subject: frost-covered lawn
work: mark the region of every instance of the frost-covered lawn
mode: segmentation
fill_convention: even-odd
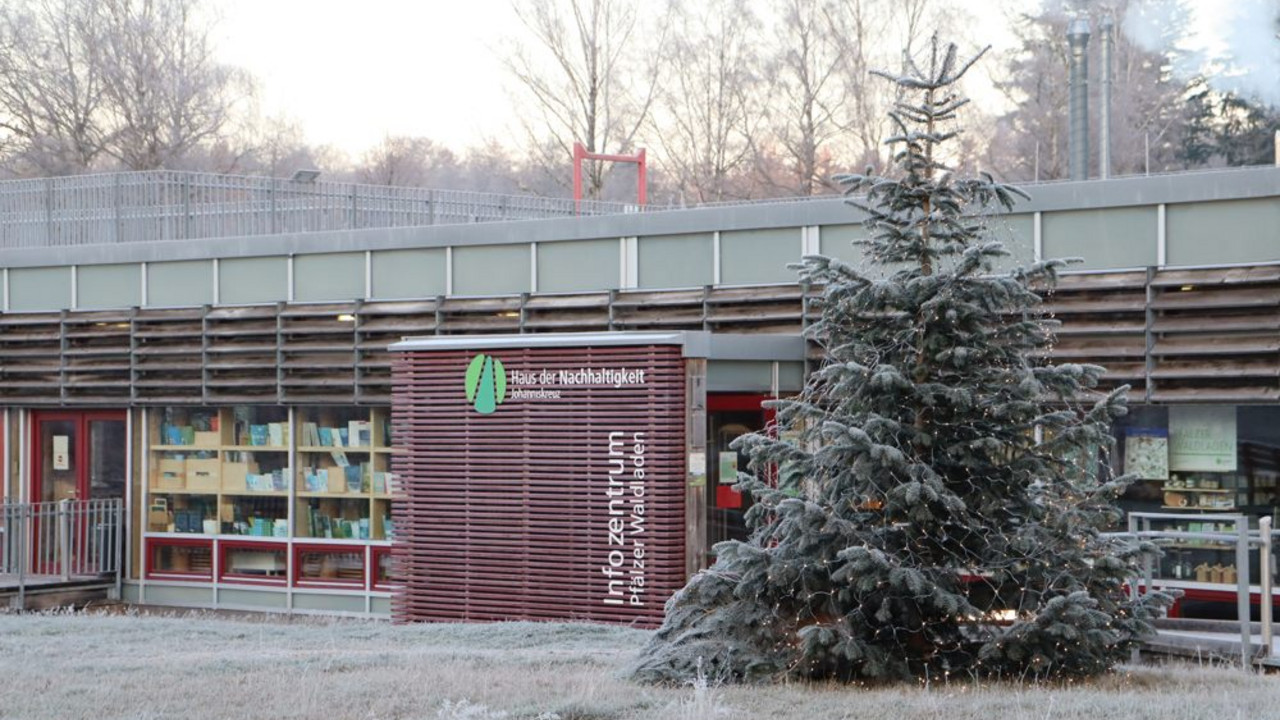
[[[1190,666],[1131,668],[1085,686],[1039,688],[1021,684],[959,684],[873,689],[821,686],[654,688],[633,685],[619,675],[646,638],[647,632],[609,627],[560,624],[423,625],[406,627],[374,622],[335,620],[228,619],[203,615],[177,617],[72,615],[0,615],[0,718],[252,718],[256,720],[311,718],[330,720],[398,718],[466,719],[745,718],[838,718],[984,720],[1064,718],[1189,720],[1280,717],[1280,677],[1250,677],[1234,669]]]

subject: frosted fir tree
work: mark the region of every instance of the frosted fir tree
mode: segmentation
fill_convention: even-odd
[[[941,159],[963,100],[952,87],[977,58],[959,64],[955,45],[940,47],[935,37],[924,69],[908,60],[908,75],[892,78],[903,98],[892,111],[895,178],[855,174],[838,178],[868,217],[867,255],[888,277],[877,280],[834,258],[804,257],[800,276],[823,289],[820,318],[805,330],[826,356],[799,396],[775,402],[782,436],[756,434],[739,440],[752,461],[742,483],[758,501],[748,513],[750,540],[717,544],[715,566],[698,574],[667,603],[665,623],[641,655],[633,674],[645,682],[681,682],[703,675],[743,681],[789,677],[831,677],[849,680],[1013,674],[1041,678],[1090,675],[1109,669],[1152,629],[1151,621],[1172,599],[1157,593],[1132,601],[1122,585],[1152,548],[1102,536],[1120,516],[1114,502],[1128,481],[1093,472],[1113,419],[1125,413],[1125,387],[1106,394],[1096,390],[1102,367],[1043,362],[1053,330],[1033,286],[1051,284],[1062,262],[1050,261],[998,275],[993,264],[1007,254],[999,243],[984,241],[977,217],[994,208],[1010,209],[1020,192],[989,177],[958,179]]]

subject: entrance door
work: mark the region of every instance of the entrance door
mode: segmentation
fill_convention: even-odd
[[[54,502],[62,500],[124,499],[126,478],[126,411],[34,411],[32,415],[33,433],[33,465],[31,498],[33,502]]]
[[[127,444],[125,411],[59,411],[32,411],[32,469],[31,500],[35,503],[49,503],[38,508],[32,520],[32,569],[39,574],[98,574],[112,562],[118,524],[104,503],[76,503],[69,508],[52,505],[64,500],[79,501],[123,499],[125,495]],[[65,509],[71,512],[65,517],[61,516]]]

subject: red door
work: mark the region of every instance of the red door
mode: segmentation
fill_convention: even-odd
[[[124,410],[58,411],[33,411],[31,415],[32,463],[30,500],[34,503],[55,503],[65,500],[73,501],[123,499],[125,494],[127,446],[126,415]],[[78,504],[70,508],[71,514],[63,519],[52,505],[37,506],[31,529],[32,570],[39,574],[71,574],[92,573],[103,567],[115,536],[106,534],[104,529],[115,525],[106,521],[108,511],[101,503],[88,506]]]
[[[125,410],[68,411],[32,411],[32,463],[31,502],[55,502],[60,500],[123,499],[125,494],[127,445]]]

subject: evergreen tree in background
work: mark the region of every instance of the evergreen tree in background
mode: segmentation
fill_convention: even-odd
[[[1019,191],[982,178],[956,179],[942,161],[956,112],[965,102],[951,88],[976,59],[959,64],[954,44],[942,48],[935,38],[925,68],[912,63],[905,77],[889,77],[905,94],[892,113],[897,179],[856,175],[839,178],[849,193],[866,192],[865,201],[849,200],[868,214],[868,258],[885,269],[887,279],[877,280],[833,258],[806,257],[800,275],[823,288],[821,317],[806,330],[826,357],[799,397],[775,402],[782,436],[752,435],[740,440],[756,475],[741,480],[757,501],[748,515],[751,540],[716,545],[717,560],[669,601],[665,624],[642,653],[634,676],[649,682],[682,682],[701,675],[737,680],[803,677],[902,679],[976,674],[1045,678],[1099,674],[1124,657],[1171,598],[1158,594],[1132,601],[1121,585],[1153,547],[1100,536],[1121,517],[1113,502],[1126,483],[1099,477],[1097,455],[1110,441],[1110,422],[1125,411],[1124,388],[1104,394],[1095,391],[1102,367],[1042,363],[1053,337],[1031,284],[1052,281],[1061,261],[1044,262],[1009,274],[992,274],[993,263],[1007,254],[998,243],[983,241],[976,215],[996,206],[1010,209]],[[1088,394],[1101,398],[1087,409],[1076,406]]]

